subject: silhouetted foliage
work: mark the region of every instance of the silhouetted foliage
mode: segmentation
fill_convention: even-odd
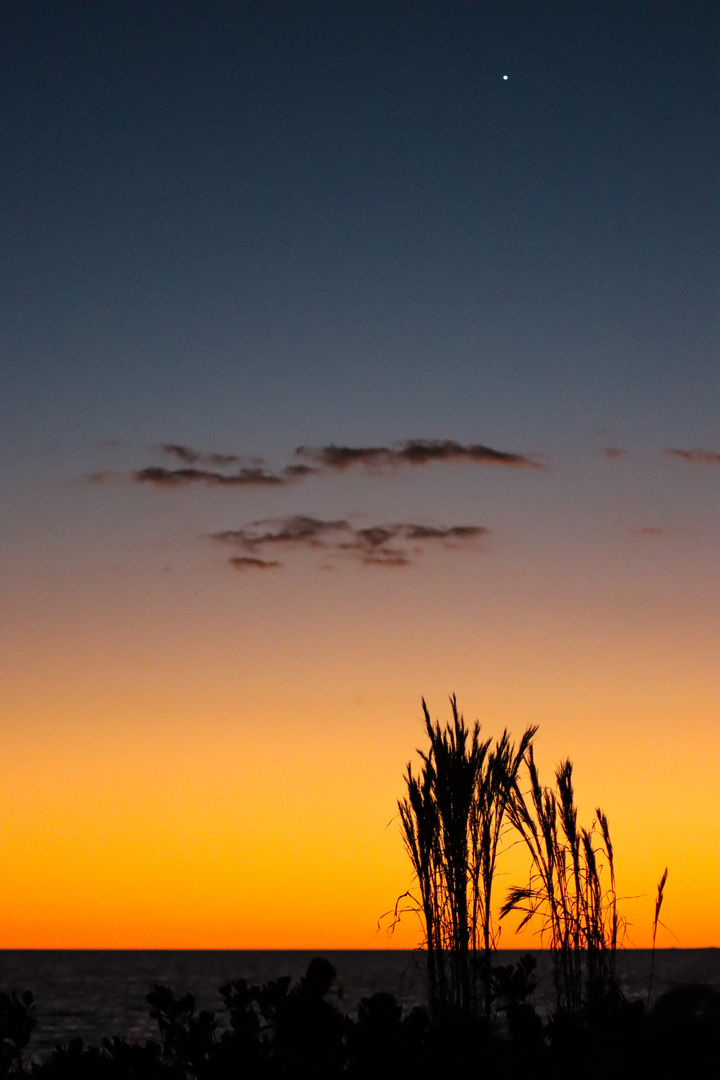
[[[416,876],[420,898],[416,905],[423,919],[427,955],[428,993],[431,1012],[435,1017],[446,1013],[474,1015],[478,1008],[478,981],[481,970],[487,972],[496,942],[492,904],[492,893],[503,821],[518,771],[537,729],[528,726],[516,750],[506,730],[491,750],[491,739],[481,741],[478,721],[469,729],[451,696],[452,721],[443,728],[432,722],[424,699],[422,705],[430,749],[418,752],[423,764],[417,777],[408,763],[406,775],[407,796],[398,803],[404,841]],[[485,979],[484,1014],[490,1015],[490,991]]]
[[[308,1080],[329,1080],[341,1076],[343,1069],[343,1038],[345,1030],[345,1017],[332,1005],[325,1000],[325,996],[337,974],[329,961],[322,958],[315,958],[309,963],[306,975],[297,986],[286,995],[278,1007],[276,1015],[275,1048],[284,1074],[308,1076]]]
[[[221,988],[231,1026],[218,1039],[216,1015],[203,1011],[196,1014],[193,995],[176,995],[169,987],[155,986],[147,998],[160,1038],[136,1045],[116,1036],[89,1047],[79,1037],[57,1047],[42,1061],[25,1065],[18,1050],[32,1029],[32,995],[0,995],[3,1046],[12,1047],[3,1058],[4,1077],[22,1080],[308,1080],[339,1077],[361,1080],[458,1080],[470,1076],[493,1080],[599,1080],[714,1080],[720,1069],[720,992],[706,985],[678,987],[661,996],[649,1013],[642,1002],[621,1000],[575,1014],[559,1009],[544,1023],[530,1002],[534,987],[534,958],[525,955],[518,963],[493,967],[490,980],[494,1010],[493,1019],[450,1013],[432,1020],[424,1009],[415,1007],[406,1015],[392,994],[378,993],[361,999],[356,1020],[342,1015],[325,998],[332,966],[324,959],[313,960],[304,979],[292,987],[288,976],[256,987],[240,979]]]
[[[454,696],[450,698],[452,718],[444,727],[432,722],[424,699],[422,705],[429,749],[418,751],[422,765],[417,776],[409,763],[405,776],[407,794],[398,803],[402,835],[413,868],[416,889],[399,898],[395,908],[396,920],[408,907],[421,915],[427,963],[428,997],[432,1021],[425,1040],[425,1063],[444,1053],[460,1076],[472,1057],[481,1055],[490,1073],[501,1058],[507,1075],[546,1068],[552,1076],[589,1076],[593,1062],[629,1062],[639,1054],[638,1032],[643,1025],[643,1006],[625,1001],[616,976],[616,955],[625,928],[617,904],[614,853],[607,816],[598,808],[589,830],[579,825],[573,785],[573,765],[567,758],[556,768],[554,788],[541,785],[532,747],[537,727],[528,727],[516,749],[506,731],[496,743],[480,739],[480,725],[466,726]],[[500,918],[519,912],[520,928],[533,921],[553,959],[555,1012],[545,1025],[530,1000],[535,989],[534,960],[529,955],[510,967],[495,964],[498,934],[493,919],[493,887],[502,837],[507,831],[524,845],[531,859],[527,884],[512,887],[500,909]],[[659,883],[653,927],[653,949],[667,872]]]
[[[31,1034],[36,1024],[34,1013],[34,999],[31,992],[27,991],[19,997],[15,994],[0,993],[0,1077],[11,1076],[13,1071],[20,1069],[22,1064],[22,1055],[30,1040]]]
[[[527,796],[522,790],[519,775],[512,780],[512,794],[507,807],[508,817],[527,847],[532,862],[527,886],[512,887],[501,909],[501,918],[514,911],[524,913],[520,928],[536,917],[553,956],[557,1008],[571,1014],[578,1014],[583,1008],[614,1004],[620,994],[615,971],[621,921],[618,915],[613,851],[607,818],[599,807],[590,830],[578,827],[570,759],[563,761],[556,770],[556,789],[541,787],[532,749],[529,745],[525,755],[530,787]],[[602,878],[605,868],[609,877],[607,886]]]

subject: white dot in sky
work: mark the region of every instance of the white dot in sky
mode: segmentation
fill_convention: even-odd
[[[507,81],[508,80],[508,76],[506,75],[502,75],[503,81]]]

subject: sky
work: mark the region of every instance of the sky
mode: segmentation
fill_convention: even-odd
[[[588,827],[598,804],[609,817],[629,947],[650,944],[657,881],[669,866],[658,946],[720,946],[718,503],[720,391],[717,354],[718,7],[707,0],[636,2],[329,0],[24,2],[0,6],[0,291],[0,731],[1,948],[414,948],[423,936],[411,913],[389,934],[395,899],[413,885],[395,814],[406,765],[425,744],[420,699],[443,722],[451,693],[487,738],[539,724],[535,755],[547,784],[561,758],[572,758],[581,820]],[[507,836],[497,891],[526,880],[524,857]],[[500,945],[538,944],[505,925]]]

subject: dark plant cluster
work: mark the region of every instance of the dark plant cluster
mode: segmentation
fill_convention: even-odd
[[[535,961],[529,954],[514,965],[496,966],[481,973],[492,1005],[491,1016],[471,1017],[459,1013],[432,1020],[426,1010],[416,1007],[406,1015],[391,993],[378,993],[362,999],[355,1019],[344,1015],[324,998],[335,974],[328,960],[313,959],[304,978],[294,987],[287,976],[257,987],[242,979],[229,982],[220,989],[230,1027],[219,1033],[215,1013],[197,1009],[193,995],[176,996],[170,988],[156,985],[146,999],[158,1028],[158,1037],[136,1045],[116,1036],[103,1039],[101,1046],[86,1046],[79,1037],[59,1046],[43,1062],[29,1061],[28,1046],[35,1023],[33,994],[0,994],[0,1076],[5,1080],[238,1080],[464,1080],[471,1077],[480,1080],[608,1080],[674,1080],[686,1077],[701,1080],[720,1075],[720,993],[707,986],[685,986],[666,993],[649,1012],[642,1001],[602,1003],[577,1014],[558,1012],[544,1022],[530,1003],[535,986]]]
[[[607,816],[598,807],[590,829],[579,826],[571,760],[565,759],[556,769],[554,787],[541,784],[532,746],[538,727],[529,725],[516,747],[505,730],[499,740],[481,739],[479,722],[469,727],[451,696],[452,720],[444,726],[432,721],[424,699],[422,705],[430,749],[418,752],[422,767],[417,775],[408,763],[405,779],[407,794],[398,804],[402,835],[414,871],[415,887],[397,900],[395,920],[408,910],[420,915],[427,953],[428,999],[432,1019],[454,1014],[491,1017],[490,983],[481,974],[491,968],[500,933],[493,912],[494,885],[502,850],[519,841],[529,855],[527,882],[511,888],[500,908],[500,920],[513,913],[520,916],[519,930],[532,921],[552,956],[556,1012],[576,1016],[591,1007],[609,1008],[622,999],[616,975],[616,958],[625,923],[618,911],[614,853]],[[653,930],[653,951],[668,869],[659,883]]]

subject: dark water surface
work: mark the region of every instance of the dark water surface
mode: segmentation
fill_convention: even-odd
[[[137,1042],[156,1035],[155,1021],[150,1020],[145,996],[155,983],[170,985],[176,993],[192,992],[199,1008],[214,1009],[223,1028],[223,1005],[217,988],[230,979],[245,978],[257,984],[286,974],[300,979],[313,955],[327,956],[339,974],[328,998],[345,1012],[354,1015],[360,998],[382,990],[395,994],[406,1010],[425,1001],[424,962],[421,954],[402,950],[344,951],[108,951],[0,950],[0,990],[33,991],[38,1023],[30,1046],[35,1055],[78,1035],[88,1043],[99,1043],[104,1036],[120,1035]],[[653,999],[671,986],[691,982],[707,982],[720,990],[720,949],[656,951]],[[627,950],[618,954],[618,969],[626,996],[646,998],[651,965],[650,950]],[[551,1004],[552,990],[548,955],[537,953],[541,978],[535,1002],[541,1011]],[[509,949],[497,953],[497,963],[514,963],[523,953]]]

